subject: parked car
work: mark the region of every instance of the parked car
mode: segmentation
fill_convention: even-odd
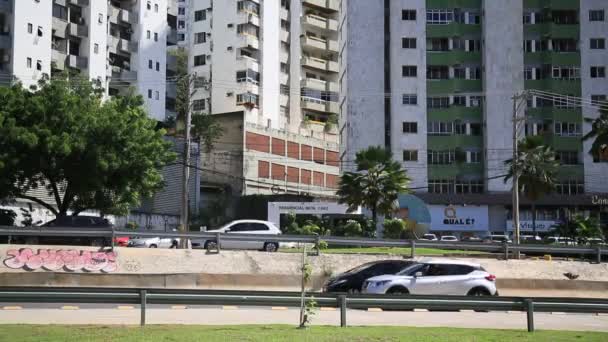
[[[432,260],[414,264],[395,275],[384,275],[370,278],[365,281],[362,288],[364,293],[385,294],[408,294],[431,295],[460,295],[481,296],[498,294],[495,282],[496,277],[489,273],[478,264],[460,261],[444,260]]]
[[[449,235],[444,235],[446,236],[441,236],[441,241],[456,242],[458,242],[459,241],[457,237]]]
[[[323,288],[324,292],[338,292],[357,293],[361,291],[363,283],[366,279],[381,275],[390,274],[396,274],[400,272],[413,264],[413,261],[399,260],[385,260],[366,263],[356,267],[337,276],[329,279]]]
[[[166,237],[162,238],[158,237],[146,237],[144,238],[136,238],[130,239],[128,243],[128,247],[143,248],[178,248],[180,240],[179,238]],[[176,231],[175,229],[172,231]]]
[[[119,237],[115,237],[114,240],[114,244],[117,246],[124,247],[128,247],[130,239],[130,238],[126,236],[123,236]]]
[[[473,236],[468,236],[470,237],[465,237],[461,239],[461,241],[466,242],[481,242],[482,240],[481,238]]]
[[[244,234],[280,235],[282,231],[273,223],[268,221],[254,220],[236,220],[218,229],[206,231],[209,233]],[[235,249],[258,250],[263,250],[269,252],[276,252],[279,248],[279,243],[270,241],[258,240],[260,241],[244,241],[220,240],[220,245],[221,249]],[[205,240],[192,240],[192,244],[193,248],[215,249],[217,246],[217,241],[213,239]]]
[[[508,243],[512,243],[512,241],[508,236],[504,235],[490,235],[486,237],[483,241],[487,243],[502,243],[506,242]]]
[[[520,242],[531,243],[538,243],[542,242],[542,240],[540,236],[536,235],[537,236],[531,235],[521,235],[520,238]]]
[[[438,241],[438,239],[436,235],[434,234],[424,234],[421,238],[421,240],[436,241]]]
[[[31,245],[67,245],[96,246],[100,247],[111,245],[111,238],[78,236],[12,236],[11,239],[15,243],[23,243]],[[74,229],[78,228],[96,230],[113,230],[113,225],[108,219],[94,216],[65,216],[47,222],[41,225],[41,231],[48,227],[49,230],[57,228],[69,228]]]

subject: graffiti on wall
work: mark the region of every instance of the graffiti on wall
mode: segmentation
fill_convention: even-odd
[[[92,251],[66,250],[40,249],[35,253],[31,248],[23,248],[18,250],[16,249],[8,250],[4,263],[8,267],[12,269],[23,269],[29,271],[41,270],[52,271],[67,271],[74,272],[78,271],[111,273],[117,271],[117,254],[113,251],[98,252]]]

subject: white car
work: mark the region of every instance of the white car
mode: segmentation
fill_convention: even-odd
[[[128,247],[143,248],[178,248],[180,239],[178,238],[168,238],[152,237],[150,238],[140,238],[130,239],[128,243]]]
[[[437,236],[434,234],[424,234],[421,238],[421,240],[436,241],[438,240]]]
[[[206,231],[210,233],[243,234],[280,235],[281,233],[280,229],[273,223],[268,221],[254,220],[236,220],[216,230]],[[269,252],[276,252],[279,248],[279,243],[270,241],[258,240],[260,241],[237,241],[225,239],[225,240],[220,239],[220,245],[221,249],[263,250]],[[211,239],[206,240],[192,240],[192,244],[193,248],[216,249],[216,241]]]
[[[459,241],[457,237],[453,236],[445,235],[447,236],[441,236],[441,241],[457,242]]]
[[[444,260],[436,260],[416,263],[395,275],[386,275],[369,278],[363,284],[363,292],[377,294],[403,294],[426,295],[470,295],[475,296],[498,295],[494,276],[489,273],[478,264],[460,261]]]

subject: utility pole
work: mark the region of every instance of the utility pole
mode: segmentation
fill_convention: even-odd
[[[519,178],[518,161],[519,163],[518,154],[518,123],[525,120],[525,118],[518,117],[518,100],[526,100],[528,96],[527,91],[520,94],[516,94],[512,97],[513,101],[513,161],[512,165],[513,171],[512,204],[513,218],[514,238],[516,246],[520,244],[520,229],[519,206]],[[519,252],[515,252],[518,259],[519,259]]]

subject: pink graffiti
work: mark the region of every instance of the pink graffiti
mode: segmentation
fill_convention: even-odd
[[[115,252],[97,252],[87,251],[39,249],[37,255],[30,248],[25,248],[18,250],[15,249],[7,251],[7,257],[4,261],[4,264],[11,269],[24,269],[30,271],[41,269],[49,271],[57,271],[61,270],[72,271],[101,272],[108,273],[115,272],[117,268],[116,260],[117,256]]]

